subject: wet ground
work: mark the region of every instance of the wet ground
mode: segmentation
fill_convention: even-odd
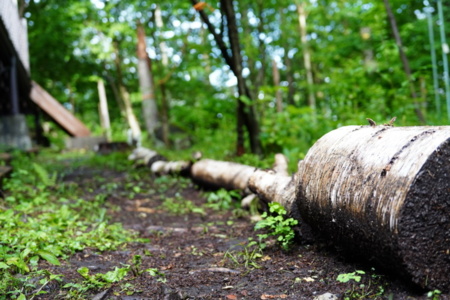
[[[66,282],[82,282],[84,278],[76,271],[81,267],[87,267],[91,273],[105,273],[123,265],[137,265],[135,274],[128,274],[125,279],[106,288],[90,291],[87,299],[293,299],[337,299],[428,299],[426,291],[417,290],[395,277],[367,265],[351,261],[320,241],[306,243],[299,240],[288,253],[273,242],[260,253],[255,246],[248,247],[248,237],[256,238],[252,217],[248,212],[232,207],[228,209],[216,210],[206,207],[205,193],[185,178],[155,177],[144,169],[132,177],[124,172],[82,167],[72,170],[64,176],[63,181],[74,182],[87,191],[86,199],[94,197],[96,193],[105,192],[104,188],[110,188],[107,199],[109,215],[113,221],[123,223],[126,228],[139,232],[139,237],[149,239],[148,242],[132,243],[121,249],[102,253],[89,249],[77,253],[59,267],[42,263],[41,267],[47,268],[54,273],[64,275],[63,282],[47,286],[48,293],[34,299],[57,299],[67,297],[67,290],[60,289]],[[344,283],[337,280],[338,275],[351,273],[357,270],[362,271],[360,283],[353,280]],[[107,185],[103,184],[101,188],[92,185],[93,175],[103,177]],[[143,261],[136,264],[136,254]],[[156,273],[144,271],[150,268],[155,269]],[[450,298],[444,295],[440,299]],[[130,188],[130,184],[138,188]]]

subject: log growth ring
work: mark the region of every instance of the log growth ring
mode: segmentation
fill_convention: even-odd
[[[297,203],[303,219],[316,229],[352,252],[373,260],[387,268],[391,268],[409,277],[418,285],[446,290],[450,289],[450,227],[450,127],[428,127],[346,126],[330,132],[317,141],[299,164],[297,187]]]

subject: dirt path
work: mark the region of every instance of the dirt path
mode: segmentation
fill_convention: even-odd
[[[64,275],[64,282],[47,288],[48,294],[41,296],[37,299],[57,299],[62,297],[60,287],[66,282],[81,282],[82,278],[76,269],[86,267],[93,273],[105,273],[125,264],[136,265],[136,275],[129,274],[124,280],[113,284],[110,288],[97,290],[91,295],[91,299],[292,299],[313,299],[328,292],[336,297],[322,299],[429,299],[424,291],[416,291],[397,280],[370,267],[349,262],[319,242],[308,244],[297,243],[288,254],[272,243],[261,253],[254,247],[248,247],[248,237],[257,238],[248,213],[236,208],[217,210],[206,207],[205,195],[186,179],[166,177],[154,178],[144,170],[133,176],[120,172],[81,167],[63,176],[65,181],[77,182],[80,187],[86,189],[86,200],[100,193],[107,193],[108,214],[114,221],[123,223],[126,228],[138,231],[141,238],[148,238],[150,242],[129,244],[123,249],[101,253],[90,250],[79,252],[60,266],[42,265],[55,273]],[[359,269],[365,272],[360,282],[351,281],[343,283],[336,280],[338,275],[351,273]],[[105,183],[100,187],[93,185],[92,180],[94,176],[101,175]],[[154,268],[155,273],[141,271]],[[136,255],[143,261],[136,264]]]

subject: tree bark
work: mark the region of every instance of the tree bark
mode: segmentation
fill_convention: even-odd
[[[415,112],[419,120],[423,124],[427,123],[423,113],[419,106],[417,99],[418,98],[416,92],[414,85],[414,81],[412,77],[412,74],[408,59],[404,51],[402,41],[398,29],[395,17],[393,13],[390,5],[388,0],[383,0],[391,27],[398,49],[400,58],[402,62],[405,74],[407,78],[409,85],[411,96],[413,99],[415,108]]]
[[[138,67],[139,81],[142,98],[142,111],[148,134],[154,140],[156,139],[155,132],[159,125],[157,103],[156,105],[153,75],[151,69],[151,62],[146,50],[146,39],[144,27],[139,21],[137,24],[137,32],[138,42],[137,47]]]
[[[450,181],[450,127],[429,127],[347,126],[330,132],[317,141],[299,164],[297,176],[297,204],[304,221],[350,252],[372,260],[382,266],[409,277],[415,283],[422,287],[448,290],[450,286],[450,205],[449,201]]]
[[[312,70],[311,59],[311,55],[308,44],[307,38],[306,17],[306,13],[304,7],[304,3],[302,3],[297,5],[297,9],[299,17],[299,23],[301,39],[302,49],[303,53],[304,65],[306,72],[307,81],[308,89],[308,103],[311,108],[314,109],[316,108],[316,100],[314,90],[314,82]]]

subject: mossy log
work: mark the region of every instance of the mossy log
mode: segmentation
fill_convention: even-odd
[[[449,291],[450,285],[450,127],[430,127],[348,126],[330,132],[317,141],[309,151],[304,160],[300,161],[296,181],[296,202],[302,218],[314,229],[333,240],[340,246],[354,253],[375,261],[382,265],[408,277],[415,283],[424,288],[434,288]]]

